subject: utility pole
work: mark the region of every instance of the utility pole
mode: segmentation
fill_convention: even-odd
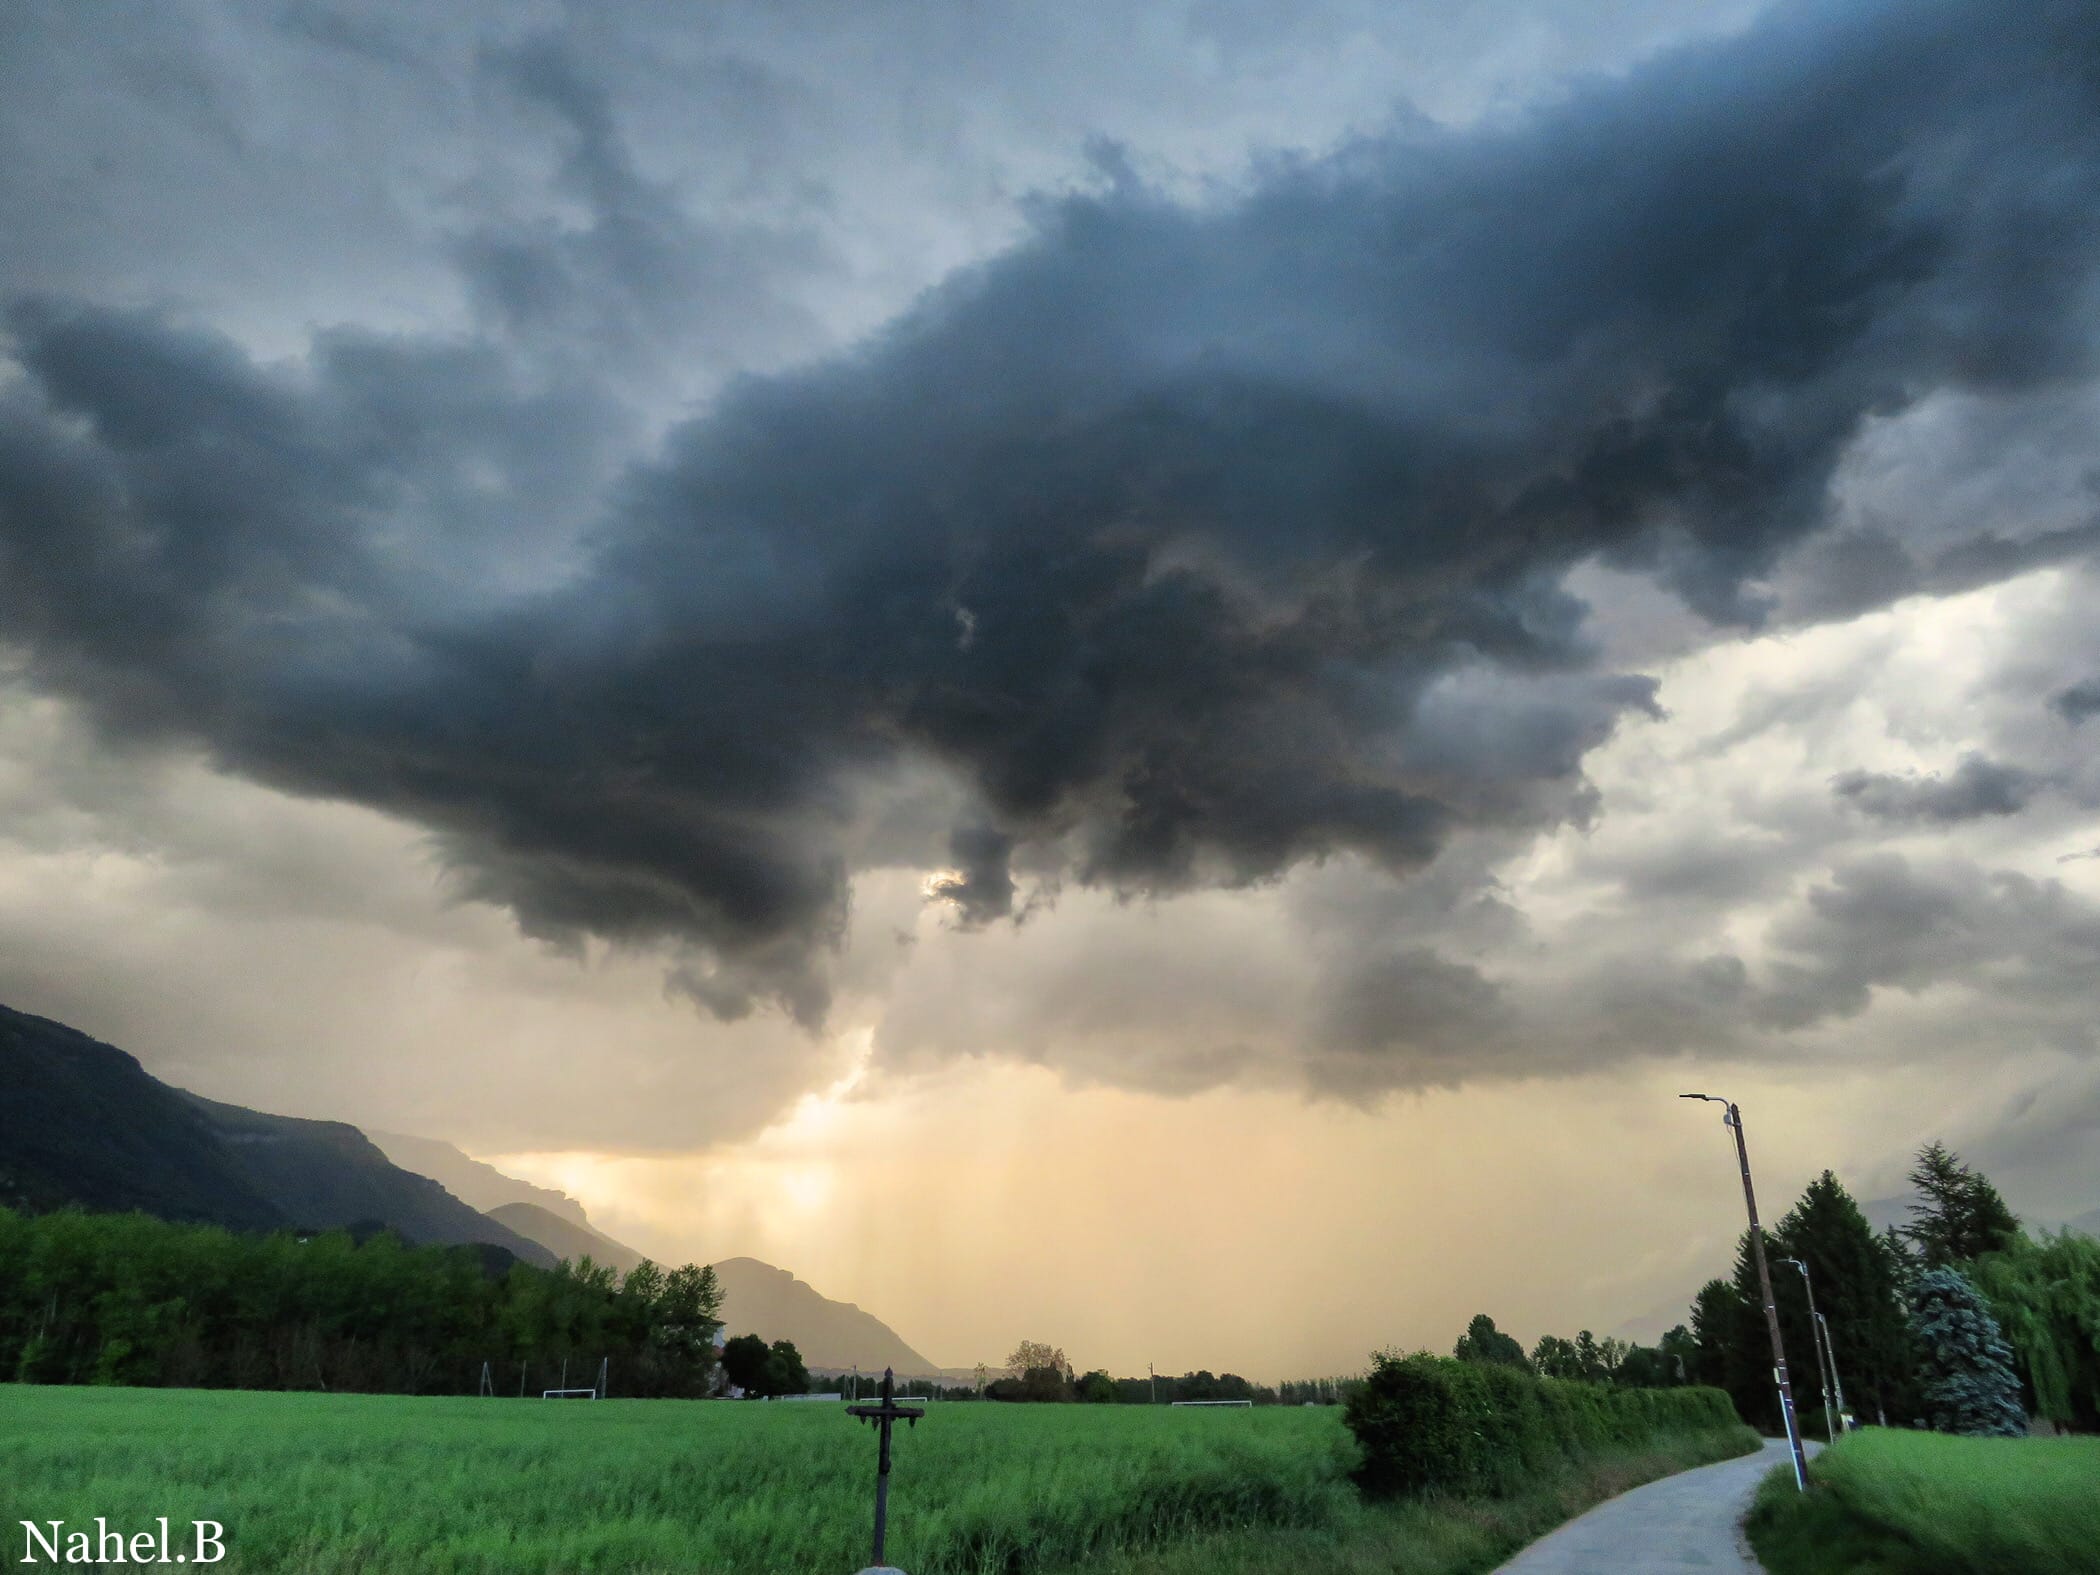
[[[1836,1365],[1834,1347],[1825,1315],[1816,1313],[1816,1319],[1823,1336],[1823,1344],[1829,1365],[1838,1418],[1849,1422],[1849,1414],[1846,1409],[1841,1382]]]
[[[1751,1171],[1740,1113],[1735,1103],[1718,1096],[1693,1093],[1678,1097],[1724,1104],[1724,1124],[1732,1128],[1739,1161],[1754,1261],[1757,1269],[1774,1363],[1774,1375],[1780,1397],[1782,1416],[1798,1490],[1806,1491],[1806,1458],[1799,1435],[1781,1331],[1764,1246],[1762,1229],[1758,1218]]]
[[[1823,1392],[1827,1438],[1833,1444],[1836,1438],[1834,1409],[1840,1413],[1843,1407],[1841,1388],[1836,1384],[1834,1354],[1830,1348],[1827,1322],[1817,1310],[1813,1294],[1811,1275],[1807,1265],[1800,1259],[1790,1258],[1779,1261],[1795,1266],[1802,1275],[1810,1314],[1812,1338],[1815,1342],[1819,1366],[1819,1384]]]
[[[888,1488],[891,1468],[891,1436],[895,1420],[905,1420],[910,1428],[925,1414],[923,1408],[898,1406],[895,1402],[893,1369],[885,1369],[879,1404],[848,1406],[848,1414],[876,1426],[880,1439],[873,1537],[873,1568],[885,1568]]]
[[[1148,1361],[1148,1377],[1150,1381],[1151,1398],[1150,1403],[1157,1405],[1157,1379],[1153,1364]]]

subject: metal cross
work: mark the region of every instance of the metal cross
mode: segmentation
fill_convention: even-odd
[[[894,1403],[894,1370],[886,1368],[882,1384],[880,1404],[871,1405],[852,1405],[847,1407],[848,1414],[877,1426],[880,1436],[880,1446],[873,1543],[873,1565],[884,1566],[888,1479],[891,1468],[891,1438],[894,1421],[903,1419],[911,1426],[926,1413],[922,1407],[899,1406]]]

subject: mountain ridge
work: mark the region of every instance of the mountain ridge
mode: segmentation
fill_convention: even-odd
[[[105,1211],[139,1211],[168,1219],[247,1231],[385,1226],[416,1244],[493,1246],[543,1268],[557,1261],[544,1247],[471,1209],[433,1180],[395,1166],[352,1124],[262,1113],[193,1094],[151,1076],[135,1056],[61,1023],[0,1005],[0,1083],[10,1096],[0,1103],[0,1203],[37,1211],[74,1204]]]
[[[257,1187],[213,1134],[208,1116],[177,1090],[148,1075],[137,1058],[67,1025],[0,1005],[0,1077],[10,1096],[0,1103],[0,1204],[38,1211],[74,1202],[106,1211],[138,1210],[181,1221],[260,1231],[293,1223]]]
[[[872,1372],[888,1366],[907,1376],[932,1376],[942,1371],[878,1318],[852,1303],[829,1299],[788,1270],[740,1255],[713,1263],[723,1294],[723,1332],[730,1337],[747,1333],[792,1341],[812,1369],[860,1369]],[[586,1224],[580,1227],[532,1203],[516,1202],[492,1208],[490,1216],[559,1256],[573,1261],[586,1256],[627,1273],[645,1256]]]
[[[393,1164],[359,1127],[344,1122],[274,1115],[184,1092],[182,1096],[201,1108],[263,1192],[298,1225],[330,1229],[370,1222],[382,1223],[407,1240],[426,1245],[493,1244],[536,1266],[551,1267],[554,1260],[544,1247],[466,1204],[435,1180]]]
[[[582,1204],[564,1192],[525,1181],[471,1156],[448,1141],[366,1127],[363,1134],[398,1167],[433,1179],[469,1206],[494,1218],[494,1210],[511,1202],[530,1204],[581,1228],[592,1228]]]
[[[588,1256],[625,1274],[644,1256],[595,1229],[582,1205],[563,1193],[514,1178],[441,1140],[372,1133],[346,1122],[277,1115],[208,1098],[153,1078],[136,1057],[65,1024],[0,1007],[0,1192],[0,1205],[38,1212],[71,1204],[245,1231],[389,1228],[409,1242],[426,1245],[477,1245],[541,1267]],[[725,1332],[792,1340],[812,1367],[931,1375],[939,1369],[873,1314],[824,1296],[790,1271],[748,1257],[734,1257],[714,1264],[724,1292]],[[434,1177],[401,1160],[421,1159],[443,1174]]]

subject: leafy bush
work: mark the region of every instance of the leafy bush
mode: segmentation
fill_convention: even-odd
[[[1070,1401],[1075,1397],[1074,1388],[1062,1369],[1053,1366],[1029,1367],[1019,1378],[1009,1377],[994,1381],[985,1390],[985,1397],[993,1401],[1047,1403]]]
[[[1620,1390],[1590,1383],[1538,1378],[1514,1367],[1387,1352],[1374,1355],[1372,1371],[1347,1401],[1344,1416],[1363,1453],[1356,1480],[1373,1495],[1429,1492],[1507,1494],[1540,1469],[1603,1447],[1643,1443],[1668,1434],[1738,1428],[1740,1422],[1723,1391],[1697,1387]]]
[[[2067,1231],[2054,1235],[2025,1238],[1968,1266],[1969,1275],[1988,1303],[2014,1353],[2015,1366],[2025,1380],[2032,1410],[2042,1417],[2074,1431],[2100,1431],[2100,1239]]]

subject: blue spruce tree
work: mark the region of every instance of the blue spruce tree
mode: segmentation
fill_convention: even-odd
[[[1965,1277],[1951,1269],[1937,1268],[1920,1273],[1913,1289],[1910,1328],[1919,1351],[1922,1397],[1930,1425],[1937,1431],[1977,1436],[2023,1436],[2027,1428],[2011,1352],[1984,1300]]]

